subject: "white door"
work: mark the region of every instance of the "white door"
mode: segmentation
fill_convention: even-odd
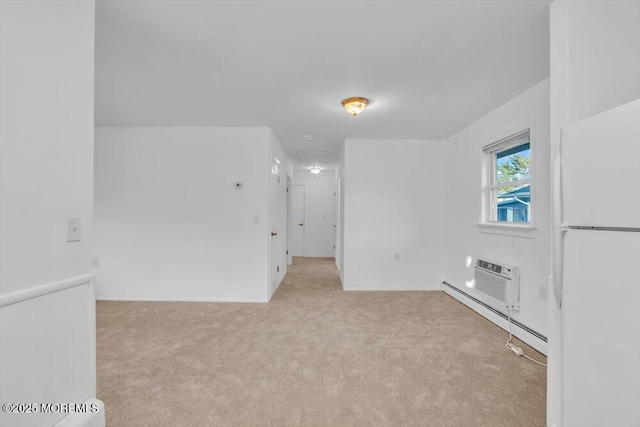
[[[291,240],[291,252],[292,256],[304,256],[304,223],[305,211],[304,207],[305,199],[305,187],[302,185],[293,185],[292,194],[292,206],[291,227],[292,231]]]
[[[341,177],[338,177],[336,184],[336,191],[334,192],[335,198],[335,203],[336,209],[334,231],[335,229],[335,235],[334,239],[335,243],[334,247],[335,249],[335,260],[338,271],[342,269],[340,260],[341,258],[341,244],[340,239],[341,229],[340,225],[341,219],[341,198],[340,196],[341,192],[340,188],[341,182]]]
[[[630,232],[569,229],[565,232],[563,242],[562,365],[562,426],[598,427],[603,426],[640,426],[640,263],[640,232]]]
[[[279,164],[275,158],[272,159],[271,180],[270,203],[271,229],[270,236],[271,240],[270,257],[271,261],[270,270],[271,294],[274,292],[278,282],[279,266],[280,261],[278,224],[280,215],[279,208],[279,199],[278,194],[280,185]]]
[[[286,204],[287,232],[286,260],[288,265],[292,265],[292,252],[291,248],[292,244],[291,238],[292,234],[292,226],[291,222],[292,214],[292,182],[291,178],[287,174],[287,200]]]

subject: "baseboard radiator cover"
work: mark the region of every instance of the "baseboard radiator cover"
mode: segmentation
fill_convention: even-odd
[[[96,276],[92,273],[84,275],[70,278],[47,284],[37,286],[9,294],[4,295],[0,295],[0,307],[5,307],[14,304],[19,303],[46,295],[78,286],[90,284]]]
[[[92,397],[96,394],[96,327],[94,274],[90,273],[45,284],[39,284],[10,294],[0,295],[0,310],[3,320],[14,327],[2,328],[0,340],[3,346],[0,371],[3,371],[3,399],[10,401],[20,401],[20,397],[30,396],[41,403],[48,404],[72,403],[77,405],[78,411],[69,413],[61,420],[65,412],[56,410],[34,413],[0,413],[0,425],[14,425],[18,426],[41,425],[68,427],[104,427],[104,403]],[[56,402],[55,395],[84,395],[85,402]],[[24,369],[29,369],[32,378],[38,378],[42,383],[30,381],[25,382],[19,373]],[[29,345],[23,345],[25,332],[29,338]],[[78,372],[88,372],[88,377],[74,374]]]
[[[457,287],[445,281],[442,282],[443,291],[502,328],[508,330],[508,319],[507,315],[486,303],[465,292]],[[512,318],[511,321],[514,328],[514,335],[535,349],[546,355],[547,353],[546,347],[548,341],[546,336],[526,325]],[[490,315],[485,315],[484,311],[488,311]]]

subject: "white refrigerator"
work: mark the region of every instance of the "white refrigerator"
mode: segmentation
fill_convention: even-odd
[[[562,129],[560,146],[554,162],[554,295],[562,316],[561,404],[563,427],[640,426],[640,99],[570,125]]]

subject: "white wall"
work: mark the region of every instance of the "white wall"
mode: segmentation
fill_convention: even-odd
[[[93,234],[92,217],[93,175],[94,1],[62,1],[50,2],[0,1],[0,183],[0,348],[0,403],[81,403],[95,395],[95,301],[93,296],[92,271]],[[15,426],[52,425],[63,417],[65,413],[9,414],[0,411],[0,424]],[[66,243],[67,217],[81,218],[81,242]]]
[[[482,295],[466,286],[466,282],[473,279],[473,265],[467,266],[467,257],[483,257],[517,266],[520,274],[520,312],[513,314],[513,318],[546,336],[547,331],[547,301],[538,297],[539,287],[546,288],[551,269],[549,254],[551,242],[549,123],[549,79],[546,79],[520,95],[454,135],[447,140],[443,162],[447,165],[446,226],[445,250],[446,254],[445,281],[482,300]],[[502,230],[490,229],[478,226],[481,215],[483,146],[524,129],[531,126],[532,151],[532,196],[533,214],[536,230],[515,235],[506,234]]]
[[[268,301],[272,288],[269,283],[270,216],[269,201],[271,151],[276,147],[268,128],[144,127],[96,127],[95,220],[96,256],[100,258],[96,290],[97,299],[248,301],[261,302]],[[243,189],[234,189],[234,183],[243,183]]]
[[[569,77],[566,81],[568,123],[572,123],[640,98],[640,2],[636,0],[592,0],[587,2],[568,1],[568,19],[565,23],[569,29],[568,38],[569,48],[565,59],[568,64],[567,72]]]
[[[447,171],[442,163],[443,141],[415,140],[346,140],[342,173],[344,177],[343,258],[342,280],[344,290],[416,290],[439,289],[442,279],[444,256],[442,245],[444,235],[445,185],[444,175]]]
[[[314,175],[307,170],[294,170],[293,185],[301,185],[305,186],[304,227],[304,257],[334,257],[336,215],[335,206],[335,175],[333,170],[324,169],[321,173]]]
[[[550,7],[551,54],[550,117],[550,142],[552,157],[558,148],[561,128],[572,123],[631,101],[640,97],[640,1],[595,0],[586,2],[556,0]],[[561,426],[561,366],[562,316],[550,292],[549,305],[549,344],[547,402],[547,425],[552,426]]]

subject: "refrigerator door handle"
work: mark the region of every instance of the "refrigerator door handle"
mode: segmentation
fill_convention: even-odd
[[[562,297],[564,250],[564,238],[569,229],[565,227],[560,227],[554,229],[553,268],[553,289],[556,302],[558,309],[562,309]]]
[[[563,207],[562,180],[563,176],[562,163],[562,155],[563,133],[561,128],[560,135],[560,140],[552,166],[552,205],[553,223],[554,227],[560,227],[563,222]]]
[[[560,141],[553,163],[552,192],[553,222],[554,226],[553,230],[553,289],[554,295],[558,309],[561,309],[562,297],[562,285],[563,239],[567,229],[562,229],[562,159],[561,152],[563,135],[561,129]]]

